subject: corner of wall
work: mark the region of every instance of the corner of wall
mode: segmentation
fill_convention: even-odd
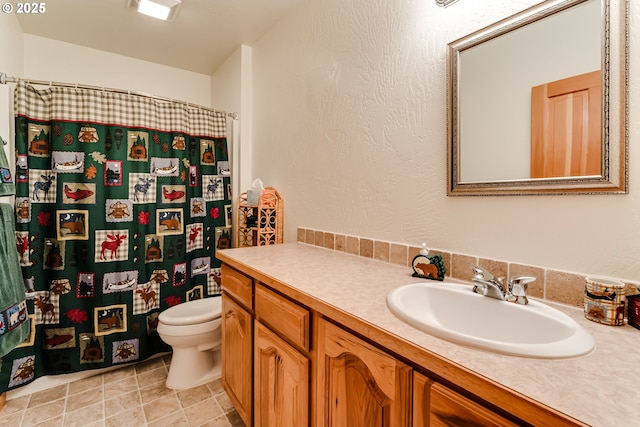
[[[240,143],[241,147],[240,158],[241,165],[240,186],[239,191],[249,189],[253,176],[252,148],[253,144],[253,48],[244,44],[240,46],[241,55],[240,84],[241,82],[240,101]]]
[[[24,73],[24,34],[15,14],[0,14],[0,58],[2,58],[2,68],[0,71],[10,76],[22,77]]]

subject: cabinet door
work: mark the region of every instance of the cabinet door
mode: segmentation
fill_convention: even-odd
[[[255,393],[254,400],[254,417],[256,426],[265,427],[296,426],[301,427],[309,426],[309,363],[308,359],[256,320],[255,327],[254,366]]]
[[[601,125],[601,70],[575,76],[533,87],[531,91],[531,178],[546,178],[593,175],[601,175],[601,154],[602,150]]]
[[[430,404],[429,427],[448,427],[454,425],[474,427],[492,426],[503,427],[515,427],[519,425],[508,420],[479,404],[461,395],[438,383],[432,383],[430,390]]]
[[[412,427],[430,427],[430,391],[431,387],[434,383],[431,379],[419,373],[414,371],[413,378],[413,418]]]
[[[251,314],[236,303],[227,295],[223,292],[222,299],[222,380],[224,388],[246,426],[251,426],[252,414],[252,349],[253,339]]]
[[[386,426],[408,426],[411,419],[411,368],[382,351],[336,326],[321,319],[318,323],[318,364],[316,425],[331,427],[358,426],[363,427]]]

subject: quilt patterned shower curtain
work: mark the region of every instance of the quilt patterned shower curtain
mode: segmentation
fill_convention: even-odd
[[[226,133],[226,115],[176,102],[167,102],[125,93],[54,86],[39,90],[22,81],[15,88],[16,132],[16,242],[27,294],[27,308],[32,327],[29,338],[1,360],[0,391],[22,386],[40,376],[100,368],[142,360],[156,353],[171,350],[160,339],[156,331],[159,313],[164,309],[186,301],[220,294],[220,264],[215,258],[215,249],[231,246],[231,213],[230,180]]]

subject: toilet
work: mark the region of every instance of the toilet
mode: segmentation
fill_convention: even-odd
[[[172,307],[160,313],[157,330],[160,337],[163,341],[172,347],[173,353],[166,385],[170,389],[186,389],[207,383],[221,376],[221,296],[189,301]]]

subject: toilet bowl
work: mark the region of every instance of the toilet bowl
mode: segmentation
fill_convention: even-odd
[[[221,337],[221,296],[189,301],[172,307],[160,313],[157,330],[160,337],[163,341],[172,347],[173,353],[166,385],[173,389],[182,389],[194,387],[211,381],[220,377],[221,373],[220,353]]]

